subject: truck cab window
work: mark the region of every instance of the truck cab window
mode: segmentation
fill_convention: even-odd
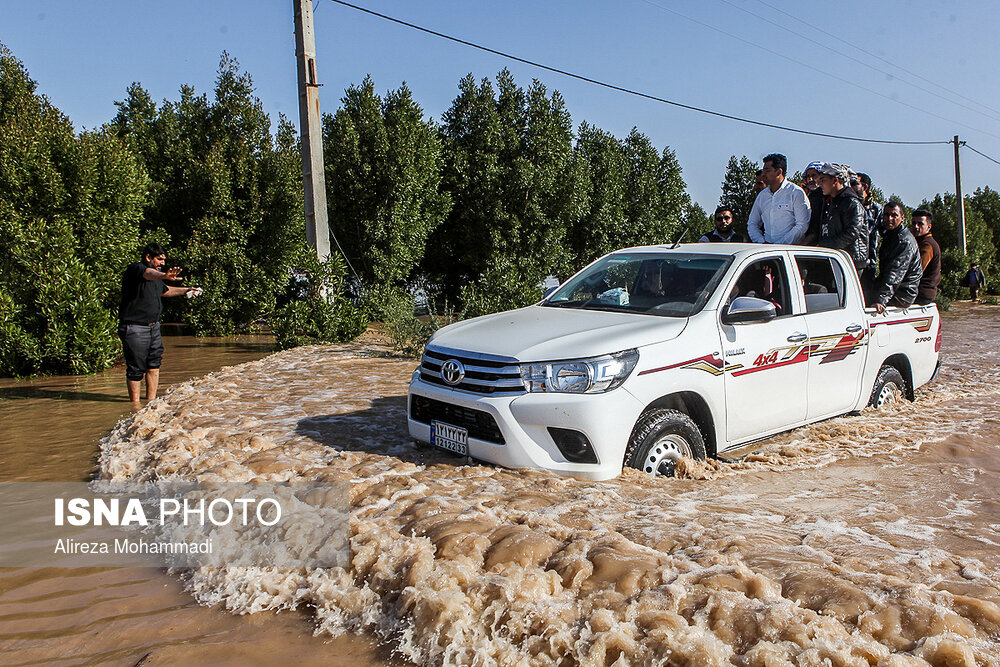
[[[838,309],[844,307],[845,303],[844,275],[839,265],[828,258],[801,256],[796,256],[795,259],[804,293],[807,313],[823,312]]]
[[[783,261],[778,258],[770,258],[752,263],[741,273],[730,295],[731,298],[742,296],[756,297],[774,303],[778,317],[791,314],[790,292],[788,280]]]

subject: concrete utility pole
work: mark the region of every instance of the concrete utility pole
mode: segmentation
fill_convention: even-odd
[[[966,240],[966,230],[964,204],[964,199],[962,189],[960,166],[960,145],[965,142],[959,142],[959,136],[955,135],[953,139],[954,148],[957,210],[957,225],[959,237],[959,243],[964,255],[967,249]]]
[[[296,52],[299,88],[300,131],[303,169],[303,180],[307,242],[316,249],[317,256],[321,262],[330,255],[330,247],[327,211],[320,108],[318,93],[319,85],[316,70],[315,37],[313,23],[312,0],[293,0],[296,36]]]

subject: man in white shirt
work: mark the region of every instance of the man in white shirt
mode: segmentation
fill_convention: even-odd
[[[797,185],[786,179],[787,161],[783,154],[771,154],[764,158],[763,176],[768,187],[757,195],[749,216],[747,227],[750,238],[755,243],[798,244],[804,237],[808,228],[810,217],[810,205],[805,192]]]

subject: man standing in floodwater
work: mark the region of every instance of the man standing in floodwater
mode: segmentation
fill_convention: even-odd
[[[122,293],[119,314],[118,334],[122,342],[126,366],[126,383],[130,402],[137,408],[140,403],[140,384],[145,377],[147,402],[154,400],[157,394],[159,371],[164,350],[161,337],[159,321],[162,313],[162,298],[184,295],[191,297],[200,295],[201,288],[169,286],[163,280],[177,280],[182,270],[176,266],[165,270],[166,252],[159,244],[150,243],[142,251],[142,261],[129,265],[122,276]]]

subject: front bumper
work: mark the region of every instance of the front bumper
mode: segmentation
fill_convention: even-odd
[[[618,476],[622,468],[624,452],[633,427],[644,406],[623,387],[601,394],[530,393],[513,396],[483,396],[445,388],[422,382],[416,374],[409,387],[408,406],[408,429],[412,438],[430,443],[430,424],[412,419],[413,396],[420,396],[461,408],[485,412],[496,420],[504,445],[469,436],[469,454],[473,458],[511,468],[537,468],[591,480],[604,480]],[[559,450],[548,431],[549,426],[584,432],[593,447],[598,459],[597,464],[575,463],[567,460]]]

